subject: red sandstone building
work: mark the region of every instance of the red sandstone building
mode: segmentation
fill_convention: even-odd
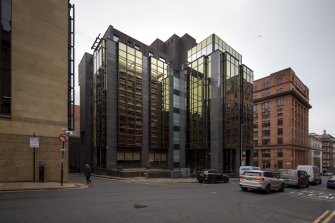
[[[278,169],[283,168],[296,168],[297,165],[308,164],[309,140],[309,128],[308,124],[309,110],[311,106],[309,103],[309,90],[307,86],[302,83],[291,68],[288,68],[274,73],[269,76],[254,81],[254,126],[253,131],[254,153],[254,165],[264,168]]]

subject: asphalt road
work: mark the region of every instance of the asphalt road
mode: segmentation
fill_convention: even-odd
[[[231,181],[227,184],[222,183],[214,184],[187,183],[181,184],[154,185],[99,178],[93,178],[93,184],[86,189],[75,189],[43,191],[0,193],[0,223],[20,222],[32,223],[47,222],[123,222],[149,223],[156,222],[242,222],[266,222],[279,223],[292,222],[296,223],[305,222],[312,222],[327,210],[335,211],[335,190],[326,189],[325,185],[311,186],[307,189],[285,188],[285,193],[275,192],[269,195],[257,192],[242,192],[238,185],[238,181]],[[71,181],[85,183],[84,176],[71,175]],[[334,217],[330,222],[335,222]]]

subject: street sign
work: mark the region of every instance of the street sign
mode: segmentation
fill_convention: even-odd
[[[69,140],[69,136],[66,134],[60,134],[59,139],[60,141],[65,142]]]
[[[39,148],[39,137],[30,137],[30,148]]]

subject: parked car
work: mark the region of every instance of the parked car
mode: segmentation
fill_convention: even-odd
[[[285,191],[284,190],[284,180],[278,177],[274,172],[270,171],[255,170],[251,170],[249,171],[245,171],[240,177],[240,186],[243,191],[247,191],[249,189],[253,189],[265,191],[265,193],[269,194],[273,190],[277,190],[281,192]]]
[[[304,187],[308,188],[309,186],[309,176],[306,171],[291,169],[281,169],[279,170],[281,178],[284,180],[285,185],[290,186],[294,186],[300,188]]]
[[[332,177],[328,179],[327,184],[327,188],[331,188],[335,189],[335,176],[332,176]]]
[[[201,184],[202,182],[211,183],[221,182],[228,183],[229,181],[229,177],[226,175],[217,170],[213,169],[205,169],[201,171],[197,174],[197,179]]]
[[[315,166],[309,165],[298,165],[297,170],[301,170],[306,171],[309,176],[309,183],[312,184],[321,184],[322,182],[322,181],[319,168]]]
[[[242,175],[245,171],[252,170],[260,170],[260,167],[250,166],[240,166],[239,173],[239,175]]]

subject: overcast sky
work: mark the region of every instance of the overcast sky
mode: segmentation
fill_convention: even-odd
[[[255,80],[280,70],[291,67],[302,81],[310,89],[310,102],[311,106],[309,119],[310,131],[321,135],[324,129],[335,137],[335,106],[334,102],[335,74],[335,1],[331,0],[211,0],[204,1],[196,0],[129,0],[125,1],[97,0],[70,0],[76,6],[76,65],[77,67],[84,52],[92,53],[91,46],[99,33],[104,34],[110,24],[119,30],[148,45],[158,38],[165,41],[174,33],[181,36],[187,33],[194,37],[199,42],[214,32],[242,55],[244,63],[254,71]],[[78,92],[76,96],[79,99]]]

